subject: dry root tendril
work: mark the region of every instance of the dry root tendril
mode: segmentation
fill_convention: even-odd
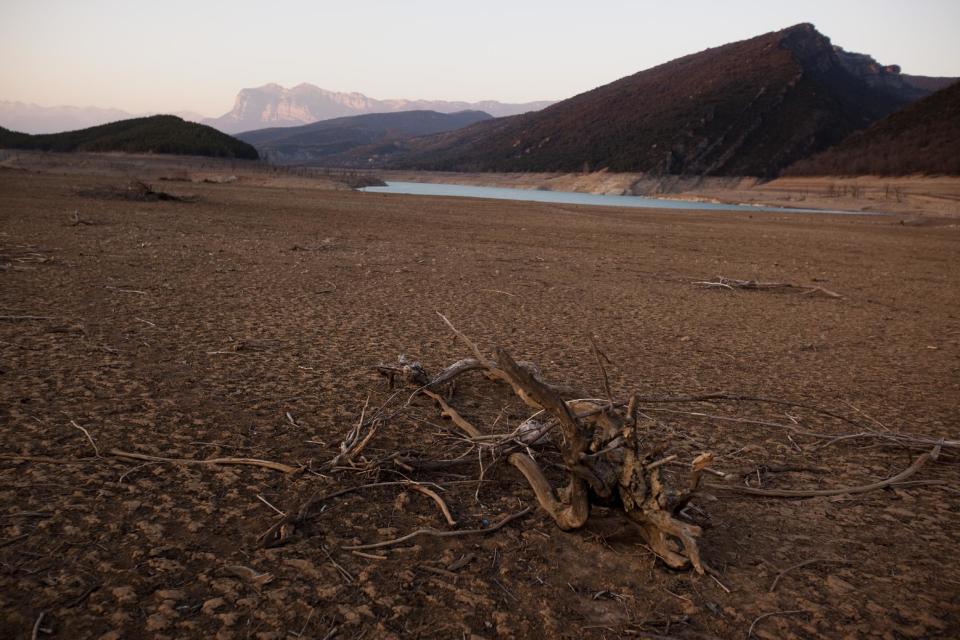
[[[636,427],[636,403],[615,403],[605,382],[606,399],[580,399],[584,394],[571,387],[546,383],[539,368],[530,362],[518,362],[504,349],[495,349],[496,360],[485,358],[476,345],[444,319],[475,355],[461,360],[431,378],[421,363],[401,356],[398,363],[380,365],[376,368],[394,386],[400,384],[417,387],[410,399],[421,393],[431,398],[439,407],[442,416],[450,419],[469,440],[484,442],[484,435],[451,407],[440,388],[468,371],[479,371],[488,379],[506,383],[524,403],[538,410],[507,437],[488,445],[525,476],[541,506],[562,530],[580,529],[588,520],[591,504],[620,507],[631,522],[635,523],[648,546],[670,567],[680,569],[691,567],[704,574],[697,541],[702,529],[679,515],[698,489],[701,475],[712,459],[708,453],[694,459],[686,485],[680,491],[668,489],[661,474],[665,463],[674,461],[677,456],[662,456],[660,448],[646,443]],[[544,442],[553,429],[559,430],[558,445],[567,475],[566,486],[555,491],[538,463],[525,451],[527,447]],[[595,349],[603,380],[607,380],[600,351]]]

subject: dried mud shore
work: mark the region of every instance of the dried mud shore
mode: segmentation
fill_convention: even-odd
[[[704,528],[700,551],[717,573],[714,577],[667,569],[615,510],[596,509],[584,530],[564,533],[542,512],[517,470],[480,457],[424,397],[382,425],[356,469],[324,469],[350,428],[393,394],[373,368],[404,353],[434,372],[469,353],[436,316],[441,311],[490,354],[497,344],[541,365],[547,378],[603,393],[590,336],[610,358],[607,368],[614,395],[728,392],[783,399],[830,409],[845,421],[803,407],[751,402],[643,404],[644,428],[670,440],[683,463],[704,450],[715,454],[714,467],[753,487],[815,489],[869,484],[901,472],[924,449],[890,445],[885,435],[902,433],[957,440],[960,427],[960,227],[946,218],[668,212],[359,193],[304,183],[149,183],[191,202],[109,199],[130,172],[3,169],[0,175],[0,637],[20,638],[953,638],[960,627],[960,473],[956,448],[947,447],[906,483],[856,495],[777,500],[710,487],[690,512]],[[478,376],[463,378],[449,402],[484,433],[508,432],[530,413],[508,390]],[[483,528],[528,506],[532,512],[485,536],[425,537],[358,555],[343,547],[392,539],[423,527],[452,531],[434,501],[404,484],[409,478],[433,487],[449,506],[458,529]],[[330,498],[284,546],[264,550],[256,538],[303,500],[371,483],[390,483]],[[306,468],[292,475],[254,466],[177,464],[115,457],[114,450],[171,458],[254,457]],[[823,286],[843,298],[786,291],[734,291],[691,284],[720,276]],[[462,466],[411,472],[390,462],[397,451],[437,460],[464,454]],[[537,454],[555,480],[557,456],[547,449]]]

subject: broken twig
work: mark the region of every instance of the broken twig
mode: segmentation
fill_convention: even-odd
[[[486,528],[462,530],[458,531],[442,531],[430,528],[422,528],[400,537],[394,539],[368,544],[342,547],[346,550],[357,551],[384,548],[399,544],[420,536],[427,536],[447,538],[474,535],[485,535],[496,531],[513,521],[531,512],[531,508],[527,507],[522,510],[513,514],[506,516],[497,522]]]
[[[184,465],[232,465],[255,466],[281,472],[287,474],[297,472],[299,468],[276,462],[250,458],[214,458],[201,460],[181,458],[168,458],[123,451],[118,449],[111,449],[108,453],[116,457]]]
[[[940,447],[938,443],[931,451],[923,454],[917,458],[915,462],[902,472],[885,480],[874,483],[852,487],[833,489],[813,490],[759,489],[736,485],[732,486],[712,484],[707,486],[748,494],[767,497],[790,498],[823,497],[860,494],[884,488],[903,481],[918,472],[928,460],[936,460],[940,451]]]

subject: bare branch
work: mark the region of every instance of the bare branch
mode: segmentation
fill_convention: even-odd
[[[420,536],[427,536],[445,538],[475,535],[486,535],[496,531],[513,521],[526,515],[532,510],[529,506],[518,512],[504,517],[497,522],[486,528],[454,531],[444,531],[428,528],[422,528],[398,538],[369,544],[343,547],[344,550],[359,551],[383,548],[397,545]]]

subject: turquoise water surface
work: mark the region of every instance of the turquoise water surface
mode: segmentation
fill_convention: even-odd
[[[387,182],[386,186],[365,187],[360,190],[367,192],[438,196],[478,198],[584,205],[666,209],[720,211],[751,212],[810,213],[836,213],[861,214],[861,212],[851,212],[815,209],[802,209],[730,204],[655,198],[639,196],[606,195],[571,192],[534,190],[435,183],[399,182]]]

